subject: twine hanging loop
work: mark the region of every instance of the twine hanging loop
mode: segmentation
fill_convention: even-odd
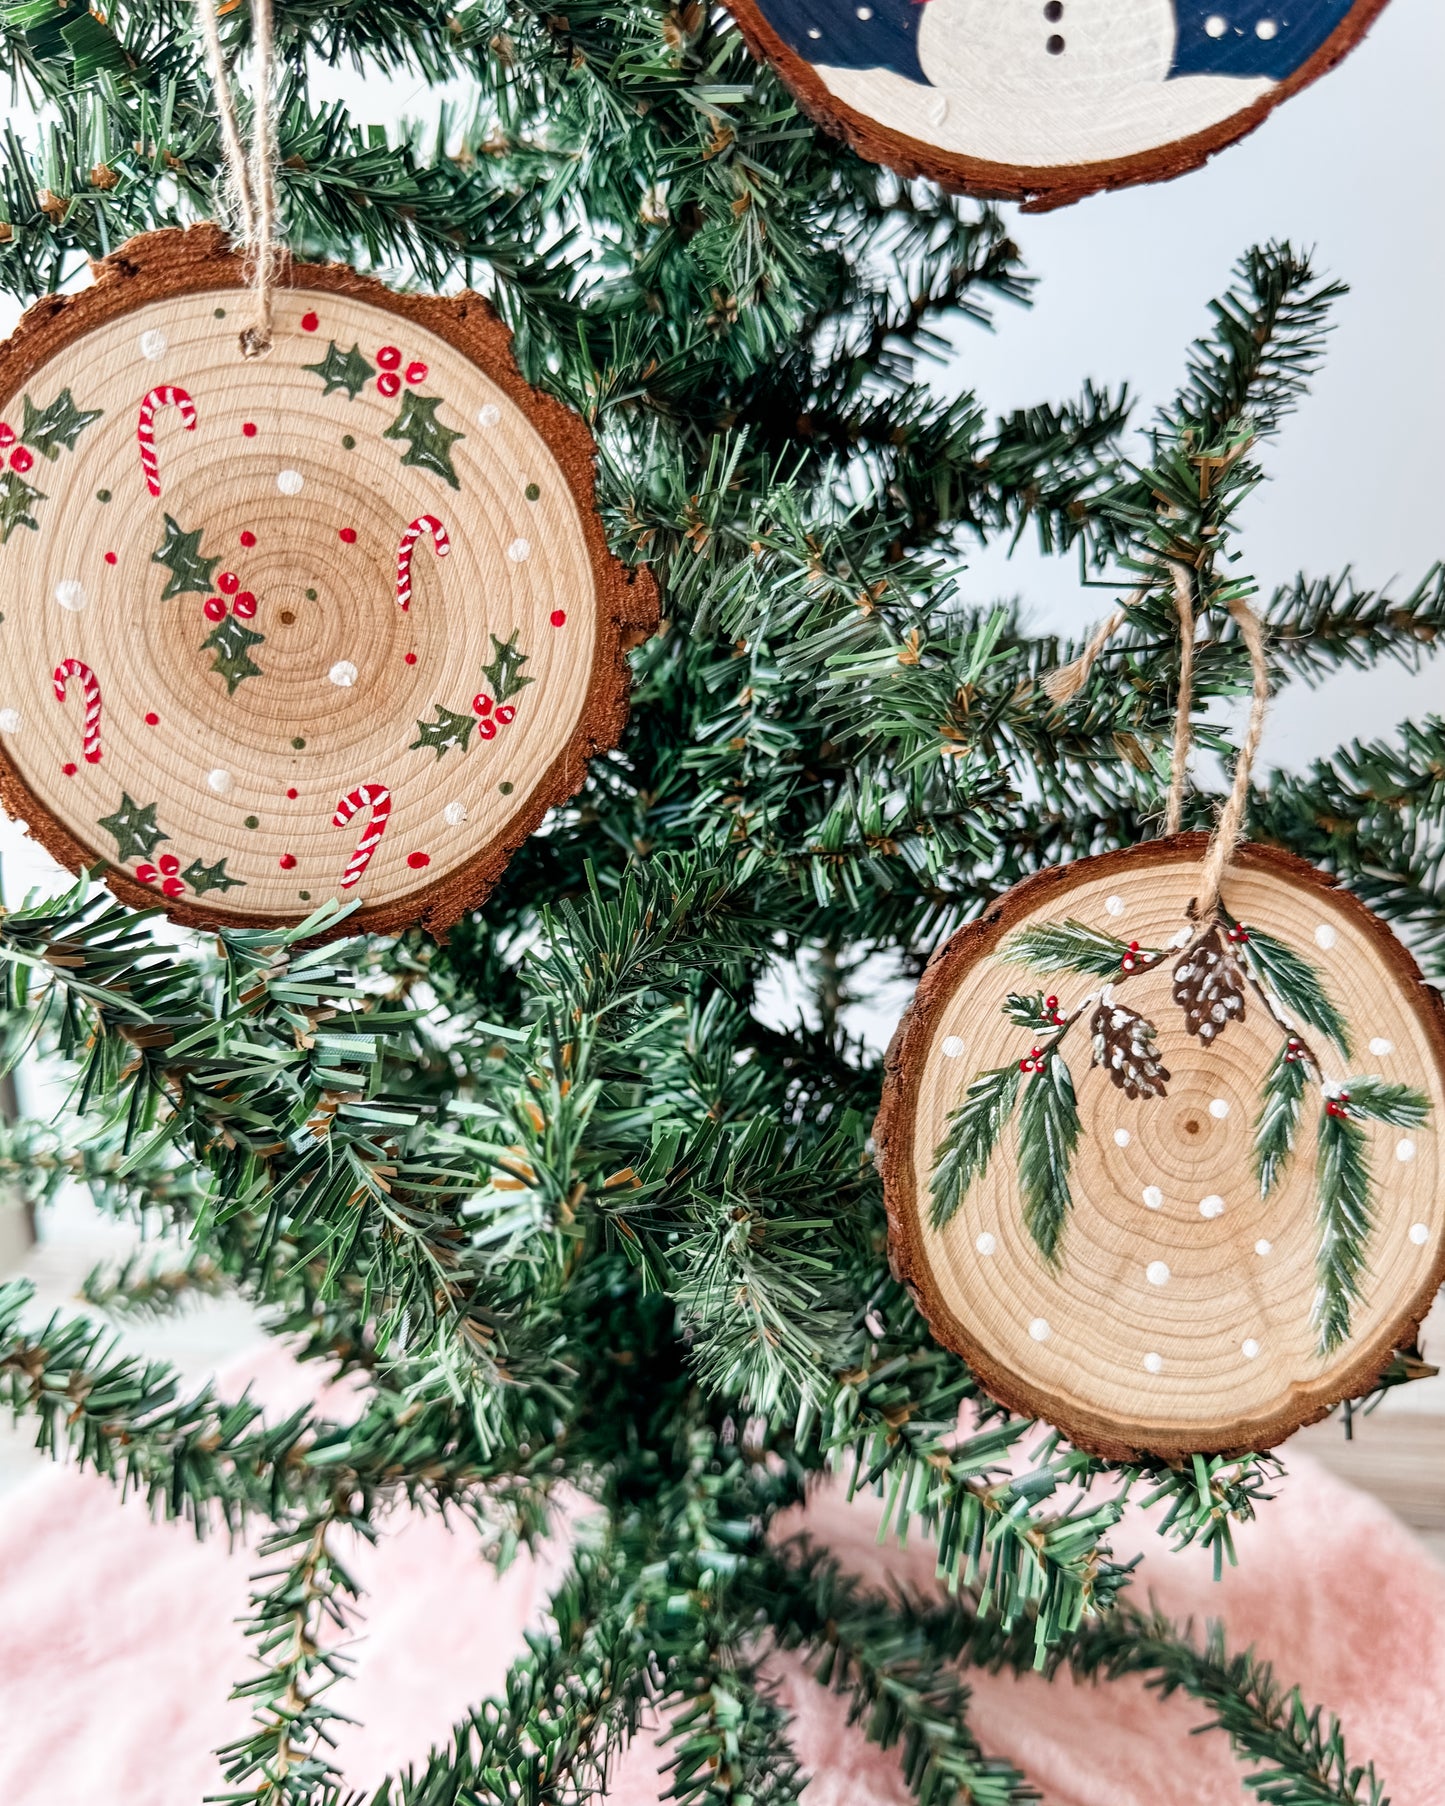
[[[276,165],[275,125],[272,106],[274,35],[271,0],[251,0],[253,39],[251,147],[248,157],[242,140],[220,34],[216,0],[196,0],[218,117],[227,174],[227,188],[248,265],[253,312],[239,334],[241,354],[250,359],[266,354],[273,340],[273,295],[279,256],[275,227]]]

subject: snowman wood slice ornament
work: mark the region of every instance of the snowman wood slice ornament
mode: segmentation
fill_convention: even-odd
[[[593,443],[581,420],[520,378],[506,330],[480,298],[398,295],[346,268],[283,264],[270,355],[246,362],[237,348],[246,273],[214,226],[143,235],[97,266],[94,287],[33,306],[0,355],[0,796],[57,858],[75,869],[102,864],[116,894],[198,925],[296,923],[327,899],[362,901],[343,929],[445,928],[489,891],[520,841],[581,784],[588,755],[614,745],[627,713],[626,647],[656,626],[655,585],[610,556],[593,502]]]
[[[873,161],[968,192],[1055,206],[1101,189],[1169,178],[1191,169],[1257,126],[1277,104],[1327,71],[1360,39],[1386,0],[727,0],[754,52],[774,66],[807,111]]]
[[[1445,1010],[1404,949],[1356,898],[1290,854],[1250,845],[1235,855],[1213,918],[1191,917],[1206,836],[1182,835],[1046,872],[1017,887],[936,955],[891,1048],[877,1135],[895,1268],[913,1290],[938,1340],[961,1354],[1002,1403],[1060,1426],[1078,1445],[1113,1458],[1264,1449],[1370,1386],[1417,1329],[1445,1275],[1445,1218],[1439,1128],[1445,1117]]]

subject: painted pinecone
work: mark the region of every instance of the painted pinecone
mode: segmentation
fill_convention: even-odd
[[[1216,925],[1176,963],[1173,972],[1173,999],[1184,1010],[1187,1030],[1208,1045],[1232,1021],[1244,1021],[1246,1000],[1245,978],[1237,959]]]
[[[1122,1088],[1130,1098],[1165,1096],[1171,1074],[1163,1065],[1156,1046],[1154,1025],[1141,1015],[1116,1003],[1101,1000],[1091,1017],[1090,1030],[1093,1040],[1093,1064],[1104,1068],[1116,1086]]]

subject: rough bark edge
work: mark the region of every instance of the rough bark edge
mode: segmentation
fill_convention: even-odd
[[[577,726],[536,787],[487,843],[457,870],[378,905],[361,907],[320,939],[363,932],[390,934],[417,923],[439,937],[490,894],[516,850],[536,831],[550,809],[568,801],[583,785],[589,758],[616,746],[627,721],[631,679],[625,652],[656,630],[659,620],[658,588],[647,567],[628,568],[610,552],[595,502],[595,443],[584,421],[560,401],[532,388],[522,376],[511,350],[512,334],[485,299],[469,291],[450,297],[398,293],[347,266],[299,263],[285,256],[278,271],[278,287],[351,296],[430,330],[474,363],[516,403],[547,445],[576,501],[597,590],[599,621],[591,674]],[[44,296],[28,309],[11,337],[0,346],[0,401],[18,392],[54,354],[99,326],[168,296],[247,286],[243,264],[220,227],[208,223],[141,234],[93,265],[94,286],[69,296]],[[0,744],[0,801],[60,863],[77,872],[103,865],[105,885],[122,901],[136,908],[163,907],[170,918],[189,927],[280,927],[303,918],[183,900],[170,901],[89,849],[31,792],[4,747]]]
[[[934,1282],[925,1246],[913,1152],[919,1084],[939,1014],[963,978],[1018,922],[1048,900],[1062,900],[1080,883],[1146,864],[1200,862],[1210,837],[1189,833],[1117,850],[1039,873],[1006,892],[981,917],[959,930],[934,954],[886,1052],[883,1095],[874,1127],[876,1160],[883,1179],[892,1271],[908,1288],[938,1342],[963,1358],[990,1396],[1012,1411],[1053,1423],[1079,1448],[1111,1460],[1175,1459],[1195,1453],[1231,1456],[1267,1450],[1374,1385],[1398,1349],[1412,1343],[1445,1278],[1445,1237],[1427,1279],[1399,1313],[1362,1348],[1348,1345],[1342,1361],[1311,1382],[1290,1382],[1281,1405],[1262,1418],[1180,1430],[1116,1421],[1062,1402],[999,1365],[945,1303]],[[1386,926],[1337,879],[1278,846],[1249,843],[1240,848],[1234,863],[1245,869],[1259,869],[1328,894],[1385,959],[1410,997],[1435,1054],[1437,1071],[1445,1080],[1445,999],[1426,981],[1411,954]]]
[[[1388,0],[1358,0],[1325,43],[1301,68],[1257,101],[1210,128],[1144,152],[1085,164],[1040,167],[999,163],[949,152],[884,126],[842,101],[828,89],[811,64],[785,44],[753,0],[724,0],[754,56],[773,67],[803,109],[817,124],[847,142],[858,154],[906,178],[923,177],[949,190],[987,199],[1020,201],[1025,212],[1045,212],[1101,191],[1174,178],[1203,166],[1215,153],[1253,132],[1277,106],[1327,73],[1362,39]]]

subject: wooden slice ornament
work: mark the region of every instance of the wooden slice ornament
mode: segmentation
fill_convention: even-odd
[[[1263,1449],[1371,1386],[1398,1348],[1409,1346],[1445,1275],[1445,1218],[1439,1130],[1445,1119],[1445,1010],[1405,949],[1376,917],[1331,879],[1283,851],[1249,844],[1232,855],[1215,908],[1195,914],[1207,836],[1187,833],[1045,872],[1016,887],[935,956],[890,1051],[877,1136],[896,1270],[913,1289],[937,1339],[963,1356],[998,1400],[1058,1425],[1079,1445],[1114,1458]]]
[[[1386,0],[726,0],[754,52],[774,67],[808,113],[872,161],[967,192],[1054,206],[1102,189],[1172,178],[1258,127],[1275,106],[1325,73],[1360,40]]]
[[[609,555],[593,499],[594,444],[581,420],[521,379],[505,328],[480,298],[398,295],[344,267],[279,263],[267,355],[247,361],[237,350],[248,273],[216,227],[146,234],[96,266],[94,287],[32,307],[0,357],[0,797],[73,870],[103,864],[111,888],[134,905],[163,901],[176,919],[200,925],[296,923],[327,899],[362,901],[344,928],[446,927],[487,894],[518,844],[582,784],[587,757],[615,744],[626,718],[627,649],[657,624],[656,586]]]

